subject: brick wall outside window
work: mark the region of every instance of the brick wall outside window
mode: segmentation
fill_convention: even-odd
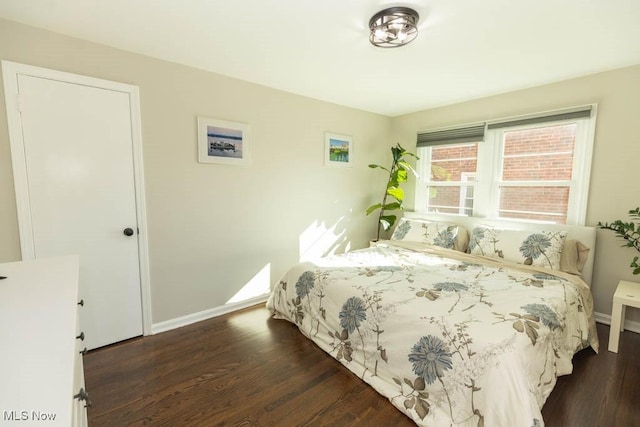
[[[571,179],[576,125],[552,126],[527,130],[505,132],[503,180],[507,181],[518,180],[522,181],[539,180],[564,180]]]
[[[572,176],[573,155],[576,130],[576,124],[568,124],[505,132],[502,181],[543,181],[539,187],[502,187],[500,193],[500,216],[514,218],[549,220],[565,224],[569,193],[569,187],[544,186],[544,181],[563,180],[570,180]],[[460,203],[460,187],[444,187],[436,185],[438,181],[461,181],[462,172],[475,173],[477,165],[477,144],[470,145],[433,147],[431,151],[432,171],[429,202],[431,211],[458,213]],[[541,212],[542,214],[503,212],[505,210]],[[438,173],[441,169],[446,170],[446,174]],[[558,212],[561,216],[549,215]]]
[[[477,166],[477,154],[478,148],[477,144],[468,144],[470,145],[447,146],[434,147],[431,152],[432,172],[431,181],[437,184],[431,186],[430,206],[438,206],[437,210],[440,212],[453,213],[458,213],[460,208],[460,187],[439,187],[436,182],[449,181],[461,181],[462,172],[475,173]],[[441,208],[448,205],[449,209]],[[444,169],[447,173],[442,173]]]

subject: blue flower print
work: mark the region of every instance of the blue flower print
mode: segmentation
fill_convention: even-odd
[[[521,307],[523,309],[530,315],[539,317],[541,322],[546,326],[551,329],[555,329],[561,326],[560,322],[555,312],[551,308],[546,305],[537,303],[531,303],[533,304],[528,304]]]
[[[546,250],[551,246],[551,242],[549,238],[542,234],[537,233],[529,236],[525,239],[519,249],[522,254],[525,258],[530,258],[534,260],[544,254]]]
[[[450,228],[447,228],[439,233],[433,241],[434,245],[444,248],[450,249],[454,247],[454,235]]]
[[[403,240],[411,229],[411,225],[409,221],[405,221],[398,225],[398,226],[394,232],[392,238],[392,240]]]
[[[435,290],[442,291],[455,292],[464,291],[468,290],[468,286],[460,283],[452,282],[442,282],[434,284],[434,288]]]
[[[485,234],[486,228],[476,227],[472,230],[468,247],[469,252],[473,251],[485,237]]]
[[[444,341],[439,338],[431,335],[421,337],[419,341],[413,346],[411,351],[408,356],[408,360],[413,364],[413,372],[420,377],[421,377],[429,384],[433,383],[444,375],[444,371],[452,368],[452,354],[449,350]]]
[[[357,297],[350,297],[343,305],[339,315],[341,327],[348,331],[350,333],[354,332],[360,325],[362,321],[366,320],[366,309],[364,301]]]
[[[315,276],[313,272],[309,271],[305,271],[299,278],[295,285],[296,293],[301,300],[308,295],[313,288],[315,284]]]

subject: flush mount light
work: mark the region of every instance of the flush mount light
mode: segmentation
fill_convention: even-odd
[[[419,15],[415,10],[405,7],[390,7],[375,14],[369,21],[370,34],[369,39],[372,44],[379,47],[388,48],[398,47],[409,43],[417,37],[418,33],[417,24],[419,19]]]

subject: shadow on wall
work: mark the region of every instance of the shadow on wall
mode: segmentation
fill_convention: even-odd
[[[351,243],[347,231],[353,209],[349,209],[349,214],[339,218],[334,224],[330,225],[326,221],[316,220],[309,225],[299,236],[299,245],[298,262],[304,262],[330,255],[348,252],[351,248]],[[224,304],[238,304],[263,297],[270,293],[272,280],[271,273],[271,263],[267,263],[234,295]]]

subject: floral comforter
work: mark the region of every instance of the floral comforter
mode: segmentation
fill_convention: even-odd
[[[453,251],[403,242],[388,242],[375,247],[298,265],[291,269],[273,290],[267,305],[276,317],[295,323],[303,334],[386,397],[400,410],[420,425],[439,426],[495,426],[528,427],[544,425],[540,410],[555,385],[557,376],[572,373],[572,354],[590,345],[597,351],[598,343],[592,311],[592,297],[587,285],[574,276],[497,261]]]

